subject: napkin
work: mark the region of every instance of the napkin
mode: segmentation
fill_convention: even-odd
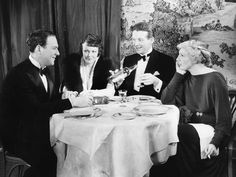
[[[156,76],[160,75],[161,74],[157,71],[155,71],[153,75]]]

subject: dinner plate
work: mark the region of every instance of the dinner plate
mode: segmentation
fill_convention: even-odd
[[[144,95],[131,95],[133,96],[129,96],[128,95],[127,100],[131,102],[134,101],[135,102],[136,101],[141,102],[139,101],[143,102],[142,101],[144,102],[154,100],[156,100],[156,98],[152,96]]]
[[[139,115],[159,115],[166,114],[167,112],[170,108],[166,106],[155,103],[151,104],[141,104],[138,106],[134,108],[134,111]]]
[[[137,115],[135,114],[137,113],[129,112],[121,112],[113,114],[112,118],[113,116],[113,119],[120,120],[130,120],[135,119]]]

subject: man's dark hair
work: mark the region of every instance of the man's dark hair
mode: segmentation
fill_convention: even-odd
[[[88,46],[93,47],[98,47],[98,56],[102,55],[103,51],[103,47],[101,38],[97,35],[93,34],[87,34],[82,42],[81,41],[80,48],[80,52],[82,55],[82,45],[83,43],[87,43]]]
[[[144,31],[148,32],[148,36],[146,37],[150,38],[153,37],[153,31],[150,25],[146,22],[141,22],[139,23],[138,23],[133,26],[132,27],[132,32],[135,31]]]
[[[47,40],[48,36],[55,36],[55,35],[52,31],[39,29],[37,30],[36,30],[29,34],[27,38],[26,42],[29,48],[30,52],[34,52],[35,49],[37,45],[39,45],[43,47],[46,45]]]

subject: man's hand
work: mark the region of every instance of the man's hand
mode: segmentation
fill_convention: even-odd
[[[151,85],[152,84],[157,85],[159,82],[161,80],[152,74],[150,73],[145,73],[141,75],[140,78],[140,83],[146,85]]]

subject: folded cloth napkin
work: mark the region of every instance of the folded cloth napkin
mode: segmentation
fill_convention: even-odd
[[[157,71],[155,71],[153,75],[156,76],[160,75],[161,74]]]

